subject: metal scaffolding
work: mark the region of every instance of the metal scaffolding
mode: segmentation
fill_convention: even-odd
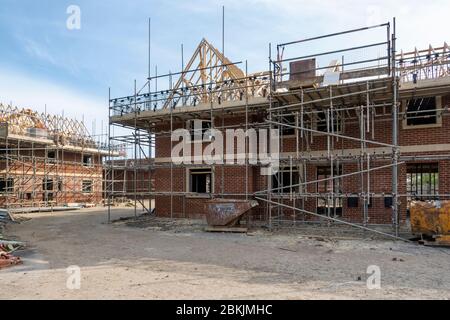
[[[270,48],[269,71],[249,75],[247,62],[233,63],[203,38],[193,56],[185,66],[182,60],[182,72],[157,75],[157,69],[139,91],[135,85],[135,95],[109,99],[109,113],[110,119],[109,138],[110,144],[121,143],[127,151],[120,164],[109,158],[106,179],[106,196],[110,205],[114,199],[125,195],[148,212],[153,212],[152,200],[160,196],[170,197],[168,204],[171,217],[186,217],[186,199],[193,196],[187,189],[188,178],[186,168],[209,167],[214,177],[213,188],[207,197],[257,199],[260,203],[260,210],[269,227],[321,222],[348,225],[377,233],[384,233],[374,229],[369,211],[373,199],[386,199],[390,202],[392,233],[387,235],[398,238],[402,217],[399,212],[400,198],[408,196],[399,192],[398,167],[410,158],[401,154],[398,137],[400,120],[408,115],[409,110],[400,110],[399,84],[443,77],[449,74],[449,52],[447,44],[440,48],[397,54],[395,24],[389,23],[331,34],[277,45],[275,59]],[[167,143],[173,150],[172,132],[186,122],[196,119],[210,119],[210,128],[222,131],[228,128],[280,129],[280,174],[267,177],[264,190],[250,190],[250,171],[263,166],[250,166],[247,156],[244,164],[176,165],[168,155],[164,161],[155,147]],[[233,166],[245,167],[245,192],[226,192],[224,168]],[[361,223],[354,223],[341,218],[336,209],[337,204],[354,197],[362,202]],[[382,192],[372,189],[372,182],[377,172],[390,170],[391,188]],[[164,190],[155,190],[152,183],[154,171],[165,168],[169,187]],[[345,192],[342,187],[345,180],[358,177],[358,192]],[[309,208],[311,200],[322,203],[325,212],[319,213]],[[309,166],[326,168],[323,178],[311,173]],[[299,49],[302,53],[315,46],[329,51],[296,55]],[[388,142],[380,133],[380,124],[393,133]],[[130,177],[134,184],[124,187],[125,171],[132,172]],[[244,120],[238,124],[227,124],[227,117],[240,117]],[[348,47],[354,37],[362,43]],[[173,189],[175,182],[182,186],[183,191]],[[174,171],[178,179],[182,176],[183,182],[174,181]],[[449,109],[445,107],[437,111],[445,114]],[[137,185],[146,185],[145,190],[138,190]],[[418,156],[414,159],[429,159],[429,156]],[[345,134],[345,127],[356,128]],[[319,190],[319,183],[324,183],[326,188]],[[450,159],[450,155],[444,154],[441,159]],[[244,64],[245,72],[238,68]],[[250,152],[246,144],[246,155]]]
[[[154,75],[132,96],[110,99],[110,136],[109,141],[123,146],[125,153],[123,157],[115,161],[109,158],[106,179],[108,203],[114,204],[115,200],[125,195],[148,212],[152,211],[151,202],[158,195],[170,195],[170,210],[173,214],[173,198],[182,199],[193,195],[188,192],[173,192],[173,170],[187,167],[183,165],[176,165],[171,162],[159,163],[153,160],[156,139],[166,139],[174,147],[170,138],[174,128],[174,122],[202,119],[210,119],[211,129],[223,130],[232,126],[226,126],[222,119],[229,109],[224,105],[238,101],[242,104],[241,113],[246,115],[246,128],[265,124],[248,124],[248,113],[264,103],[268,93],[270,75],[266,72],[249,75],[237,67],[243,62],[232,63],[207,41],[203,39],[182,72],[158,75],[156,70]],[[159,168],[169,168],[170,191],[155,191],[152,186],[153,172]],[[138,193],[133,185],[124,186],[124,171],[133,172],[131,180],[140,185],[149,185],[144,191]],[[237,195],[223,192],[223,183],[221,183],[221,192],[213,192],[211,196],[242,196],[246,198],[250,196],[248,192]],[[210,166],[223,174],[224,168],[230,165],[225,164]],[[260,99],[257,106],[248,106],[249,97]],[[157,113],[163,114],[161,119],[148,121],[147,114],[152,118]],[[189,113],[179,112],[183,107],[193,107]],[[162,91],[158,87],[166,80],[168,83]],[[217,116],[222,118],[221,125],[214,121]],[[148,91],[153,87],[155,91]],[[142,174],[145,170],[149,174]],[[143,203],[148,200],[148,205]],[[174,82],[175,77],[179,78]],[[246,166],[248,172],[248,162]]]
[[[91,204],[98,204],[102,202],[103,196],[103,170],[102,157],[108,154],[106,140],[102,144],[96,141],[94,137],[90,136],[83,122],[65,118],[62,116],[52,115],[0,104],[0,150],[1,186],[0,199],[2,207],[24,209],[63,206],[70,203]]]
[[[281,132],[281,141],[283,141],[283,128],[295,129],[295,154],[286,159],[292,175],[293,165],[302,167],[306,170],[306,162],[330,167],[326,178],[309,181],[306,172],[302,178],[302,183],[289,187],[289,195],[284,193],[285,188],[271,188],[272,178],[267,179],[268,190],[258,193],[257,199],[268,203],[269,226],[283,222],[285,218],[284,210],[288,209],[293,212],[293,217],[289,222],[298,222],[297,213],[301,214],[303,222],[307,216],[367,229],[369,222],[368,210],[370,199],[377,197],[386,197],[385,193],[375,193],[370,190],[370,182],[371,172],[392,167],[392,224],[397,237],[399,228],[397,177],[400,150],[398,143],[398,83],[395,68],[395,31],[391,34],[390,23],[381,25],[346,31],[277,45],[276,59],[270,58],[273,74],[268,122]],[[359,175],[359,192],[357,196],[362,202],[362,227],[339,218],[336,204],[356,195],[342,192],[342,179]],[[286,57],[286,50],[293,46],[307,46],[314,42],[322,41],[332,39],[334,50],[297,57]],[[339,48],[339,44],[343,44],[341,37],[380,29],[385,40],[372,43],[364,43],[358,46]],[[385,109],[391,113],[393,135],[390,143],[375,140],[375,117],[386,117]],[[314,198],[325,203],[324,215],[305,209],[305,199]],[[352,155],[341,155],[338,148],[348,141],[359,143],[360,151]],[[311,154],[311,146],[321,137],[326,137],[324,154],[317,156]],[[357,123],[360,135],[344,135],[344,126],[352,122]],[[295,61],[313,62],[310,68],[303,68],[298,72],[292,71]],[[368,147],[385,147],[390,151],[380,156],[368,152]],[[328,65],[319,64],[319,58],[342,55],[340,60],[334,60]],[[342,172],[342,163],[356,163],[354,172]],[[309,187],[321,183],[330,183],[326,190],[313,190]],[[286,204],[286,195],[288,200],[298,199],[301,205]],[[283,72],[285,63],[290,63],[290,73]],[[377,48],[381,56],[373,56],[372,50],[365,50]],[[386,157],[391,160],[389,165],[375,165],[386,161]],[[323,74],[317,77],[317,70],[323,70]],[[283,80],[288,74],[290,81]],[[299,187],[300,191],[294,192],[294,188]]]

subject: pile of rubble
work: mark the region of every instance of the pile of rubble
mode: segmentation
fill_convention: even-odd
[[[12,255],[11,252],[15,250],[18,247],[14,248],[13,246],[8,246],[3,244],[0,244],[0,265],[0,269],[5,268],[11,266],[17,265],[22,263],[20,258]],[[3,241],[1,240],[0,239],[0,243]]]
[[[10,241],[3,238],[3,232],[4,228],[7,223],[14,222],[14,219],[7,210],[0,209],[0,269],[16,265],[21,264],[21,259],[12,255],[13,252],[21,248],[23,245],[22,243],[15,241]]]
[[[160,231],[169,231],[175,233],[182,233],[203,232],[206,226],[205,222],[203,220],[195,219],[174,219],[163,217],[157,217],[146,213],[135,217],[128,217],[122,218],[112,221],[116,225],[123,225],[128,227],[141,228],[149,230]]]

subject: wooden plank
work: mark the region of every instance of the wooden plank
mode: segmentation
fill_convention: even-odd
[[[379,68],[374,68],[350,71],[341,73],[340,76],[340,80],[348,80],[372,77],[386,75],[388,75],[389,71],[388,67],[377,67]],[[303,80],[290,80],[281,82],[276,85],[282,87],[286,87],[290,89],[314,87],[314,85],[319,85],[323,83],[324,76],[316,76],[316,77]]]
[[[450,247],[450,243],[444,242],[427,241],[423,240],[424,241],[419,241],[419,244],[421,244],[428,247],[435,247],[444,248],[448,248]]]
[[[388,75],[389,71],[390,70],[386,67],[381,67],[377,68],[351,71],[342,73],[340,77],[340,80],[345,80],[362,78],[378,76],[384,75]]]
[[[207,232],[215,232],[232,233],[246,233],[248,232],[248,228],[240,227],[206,227],[205,230]]]

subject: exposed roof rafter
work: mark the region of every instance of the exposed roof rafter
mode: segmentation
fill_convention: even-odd
[[[208,102],[209,91],[214,90],[217,84],[229,81],[234,81],[245,78],[244,72],[234,64],[212,45],[206,39],[202,39],[191,58],[187,64],[179,78],[172,89],[173,90],[165,103],[163,108],[167,108],[172,104],[178,103],[179,98],[176,94],[180,89],[182,93],[186,87],[194,87],[195,94],[200,102]]]

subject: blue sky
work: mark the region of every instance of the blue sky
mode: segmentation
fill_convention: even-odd
[[[147,75],[148,17],[152,18],[152,71],[157,63],[159,72],[179,71],[181,64],[180,45],[184,44],[186,61],[201,39],[205,37],[217,47],[221,48],[221,6],[225,4],[226,16],[226,32],[225,47],[226,55],[233,61],[248,61],[250,71],[261,71],[267,68],[268,42],[277,43],[388,21],[397,16],[399,47],[408,50],[429,45],[441,46],[444,41],[450,41],[450,33],[446,24],[450,6],[450,2],[445,0],[423,1],[371,1],[343,0],[339,1],[267,0],[198,0],[170,1],[136,0],[132,1],[104,0],[0,0],[0,101],[43,111],[46,104],[48,112],[61,113],[81,120],[83,114],[88,129],[95,120],[98,132],[102,120],[106,126],[108,87],[112,87],[113,96],[132,94],[134,78],[142,85]],[[73,4],[81,8],[81,30],[70,30],[66,29],[67,7]]]

